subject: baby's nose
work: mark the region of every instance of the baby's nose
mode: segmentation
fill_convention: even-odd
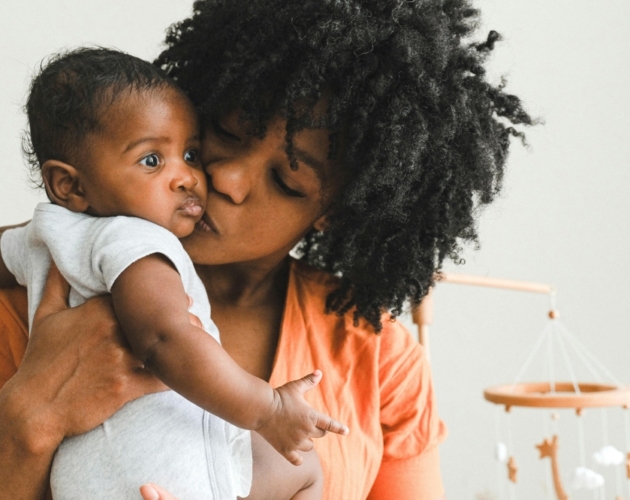
[[[191,189],[198,184],[198,180],[195,175],[194,168],[190,166],[185,163],[183,163],[174,173],[173,177],[171,181],[171,190],[187,189],[185,190]]]

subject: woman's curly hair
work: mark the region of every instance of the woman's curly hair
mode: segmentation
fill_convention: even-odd
[[[467,0],[198,0],[191,17],[171,27],[166,40],[167,47],[156,62],[186,90],[203,116],[218,116],[239,105],[251,126],[251,133],[264,136],[268,119],[279,114],[287,119],[287,154],[297,168],[291,154],[293,134],[306,127],[325,126],[331,130],[331,156],[340,160],[347,181],[333,203],[328,227],[325,232],[311,231],[301,245],[302,258],[314,266],[340,276],[339,286],[327,299],[328,309],[343,315],[355,306],[354,318],[364,317],[380,332],[383,310],[398,316],[407,298],[417,304],[429,289],[446,256],[458,260],[462,241],[477,241],[475,218],[480,206],[491,202],[500,189],[511,136],[522,136],[512,125],[533,123],[518,97],[503,92],[503,85],[493,85],[485,80],[484,64],[499,35],[492,31],[484,42],[471,43],[478,13]],[[325,118],[310,111],[324,98],[328,104]]]

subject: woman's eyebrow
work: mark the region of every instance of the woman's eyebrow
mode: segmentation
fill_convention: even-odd
[[[309,153],[299,148],[294,146],[293,153],[296,159],[301,162],[308,166],[317,172],[324,173],[326,168],[323,162],[315,158]]]

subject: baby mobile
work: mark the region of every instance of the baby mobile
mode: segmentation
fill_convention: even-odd
[[[502,418],[507,420],[507,443],[497,438],[495,457],[505,468],[505,475],[510,484],[511,500],[516,498],[516,484],[518,480],[518,458],[514,452],[510,415],[514,408],[532,408],[541,410],[549,413],[550,426],[539,442],[534,444],[541,460],[548,460],[551,479],[556,500],[571,500],[570,490],[591,490],[596,500],[605,500],[605,477],[587,466],[584,418],[584,412],[596,409],[601,412],[602,446],[592,453],[592,460],[599,466],[616,468],[616,500],[630,499],[630,393],[630,387],[625,386],[600,362],[587,349],[559,320],[559,313],[555,306],[556,289],[550,285],[448,273],[441,273],[437,279],[438,283],[462,284],[546,294],[550,299],[551,305],[548,315],[548,322],[536,341],[514,381],[510,384],[489,387],[484,392],[484,399],[504,409]],[[574,410],[578,430],[576,438],[580,453],[580,465],[574,469],[570,481],[563,481],[560,435],[560,410]],[[433,298],[430,292],[419,306],[414,309],[413,318],[418,327],[420,340],[429,354],[429,326],[433,320]],[[619,450],[609,442],[609,422],[608,411],[613,408],[623,408],[624,419],[626,454]],[[546,380],[537,382],[523,382],[523,378],[536,358],[541,358],[545,367]],[[573,361],[578,361],[582,368],[589,373],[593,381],[580,381],[576,376],[578,364]],[[562,367],[570,380],[559,380],[555,377]],[[628,497],[622,496],[623,475],[627,478]]]

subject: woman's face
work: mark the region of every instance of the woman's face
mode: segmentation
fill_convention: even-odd
[[[202,144],[202,163],[208,176],[208,194],[205,214],[191,235],[181,240],[194,262],[201,265],[214,265],[249,262],[279,261],[314,227],[321,230],[324,226],[327,202],[338,186],[332,163],[328,158],[329,146],[329,132],[325,129],[306,129],[294,135],[294,152],[299,168],[292,171],[285,151],[286,145],[285,120],[276,118],[269,123],[266,136],[261,140],[246,133],[246,125],[239,123],[238,112],[232,112],[206,131]]]

